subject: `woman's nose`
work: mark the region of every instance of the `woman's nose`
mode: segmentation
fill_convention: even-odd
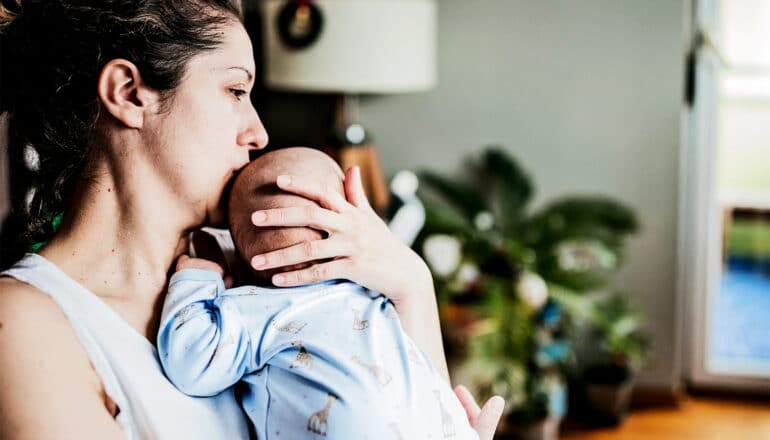
[[[252,108],[251,114],[248,117],[245,124],[238,134],[237,141],[238,145],[247,147],[250,149],[264,149],[268,142],[268,135],[255,109]]]

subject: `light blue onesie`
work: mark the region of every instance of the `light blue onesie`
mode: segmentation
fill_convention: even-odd
[[[403,331],[393,304],[382,295],[348,281],[333,281],[291,288],[264,288],[247,285],[227,290],[217,272],[195,269],[186,269],[176,273],[171,279],[162,315],[158,343],[160,359],[169,378],[182,392],[197,396],[213,396],[239,381],[247,384],[242,403],[260,440],[317,438],[340,439],[479,439],[471,428],[464,411],[449,385],[431,365],[429,360]]]

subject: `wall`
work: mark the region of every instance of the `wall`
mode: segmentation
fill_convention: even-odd
[[[530,171],[537,185],[539,202],[563,193],[604,193],[625,201],[638,211],[643,231],[631,241],[626,266],[619,278],[619,287],[629,292],[645,310],[656,341],[652,364],[642,377],[642,384],[669,388],[678,381],[678,359],[675,288],[678,169],[681,97],[683,93],[684,5],[682,1],[589,0],[583,1],[439,0],[439,86],[426,94],[370,98],[364,101],[361,118],[376,138],[386,170],[428,167],[439,170],[454,171],[463,157],[487,144],[500,144],[516,156]]]

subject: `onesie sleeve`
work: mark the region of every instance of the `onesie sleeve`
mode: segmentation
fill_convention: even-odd
[[[253,345],[238,309],[224,293],[225,289],[221,276],[216,272],[198,269],[184,269],[174,274],[171,279],[163,309],[158,337],[158,353],[166,375],[179,390],[192,396],[214,396],[239,381],[244,374],[253,370]]]

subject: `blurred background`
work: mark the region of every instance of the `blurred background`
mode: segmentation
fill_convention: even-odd
[[[434,274],[453,377],[471,384],[479,394],[502,393],[509,400],[500,438],[647,438],[654,432],[658,438],[770,438],[770,163],[770,0],[245,0],[246,25],[254,42],[258,76],[252,99],[270,135],[270,149],[304,144],[324,149],[345,165],[362,165],[369,194],[393,229],[427,260]],[[0,215],[8,211],[8,190],[0,192]],[[7,181],[8,170],[2,166],[0,183]]]

